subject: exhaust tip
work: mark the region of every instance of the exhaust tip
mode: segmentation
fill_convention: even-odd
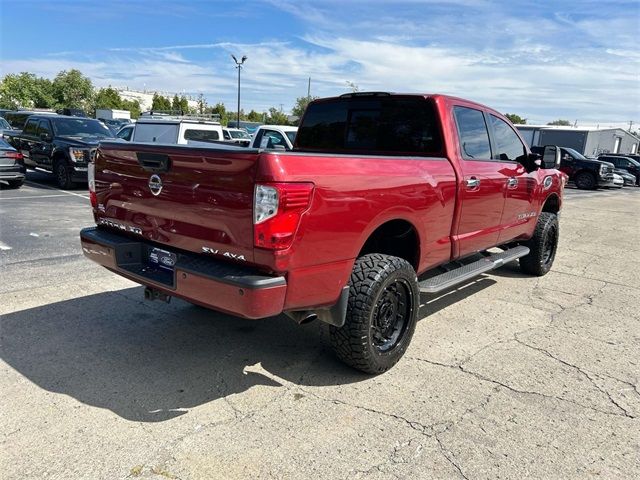
[[[303,317],[301,321],[300,320],[300,325],[302,325],[310,323],[317,319],[317,314],[315,313],[311,313],[304,317]]]

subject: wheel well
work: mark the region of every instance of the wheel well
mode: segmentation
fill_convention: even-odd
[[[418,234],[412,224],[404,220],[397,219],[387,222],[378,227],[369,237],[362,248],[358,256],[362,256],[371,253],[380,253],[395,256],[406,260],[417,270],[420,257]]]
[[[560,203],[559,198],[556,194],[551,194],[546,200],[542,208],[542,212],[547,212],[557,214],[560,209]]]
[[[581,174],[585,173],[590,175],[595,178],[596,178],[596,174],[592,171],[587,169],[584,169],[577,171],[575,175],[576,177]]]

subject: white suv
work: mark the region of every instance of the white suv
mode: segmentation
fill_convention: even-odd
[[[277,149],[291,150],[299,127],[279,125],[261,125],[256,131],[253,136],[251,146],[252,148]]]

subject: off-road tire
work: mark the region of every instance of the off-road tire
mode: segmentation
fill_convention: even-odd
[[[380,374],[394,366],[404,354],[414,333],[418,317],[419,303],[419,291],[416,274],[412,266],[405,260],[394,256],[379,254],[368,254],[357,259],[350,278],[348,304],[345,325],[339,328],[330,326],[330,339],[337,356],[348,365],[369,374]],[[389,340],[388,350],[383,351],[381,346],[375,344],[380,342],[380,333],[379,324],[383,315],[396,318],[394,325],[402,324],[392,329],[392,337],[398,335],[394,341]],[[399,318],[404,317],[403,323]],[[393,307],[393,298],[396,303]],[[407,313],[402,315],[397,312]]]
[[[531,239],[522,244],[530,249],[529,254],[519,259],[520,268],[525,273],[537,276],[542,276],[549,272],[552,266],[556,254],[559,236],[559,226],[557,214],[546,212],[542,212],[538,218],[534,233]]]
[[[54,164],[53,172],[55,176],[57,185],[62,189],[69,189],[73,187],[73,183],[71,177],[71,173],[66,163],[63,159],[57,159]]]
[[[596,189],[597,185],[596,178],[592,173],[588,172],[580,172],[576,177],[574,182],[577,188],[587,190],[592,190]]]
[[[11,180],[7,181],[9,189],[18,189],[24,184],[24,180],[23,179],[21,180]]]

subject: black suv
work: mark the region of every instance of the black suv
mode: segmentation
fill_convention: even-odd
[[[569,179],[580,189],[595,189],[599,187],[613,186],[613,174],[614,166],[609,162],[592,159],[588,159],[577,151],[571,148],[561,147],[561,159],[560,170],[568,175]],[[534,153],[543,154],[544,147],[535,146],[530,148]]]
[[[628,154],[629,155],[619,154],[600,154],[597,160],[605,161],[613,164],[615,168],[625,170],[636,177],[636,185],[640,185],[640,155]]]
[[[78,117],[55,115],[31,115],[25,124],[22,132],[11,135],[7,137],[8,142],[24,155],[24,163],[29,168],[40,168],[54,173],[58,184],[62,188],[71,188],[75,182],[87,182],[87,165],[101,140],[115,138],[110,130],[98,120]]]

